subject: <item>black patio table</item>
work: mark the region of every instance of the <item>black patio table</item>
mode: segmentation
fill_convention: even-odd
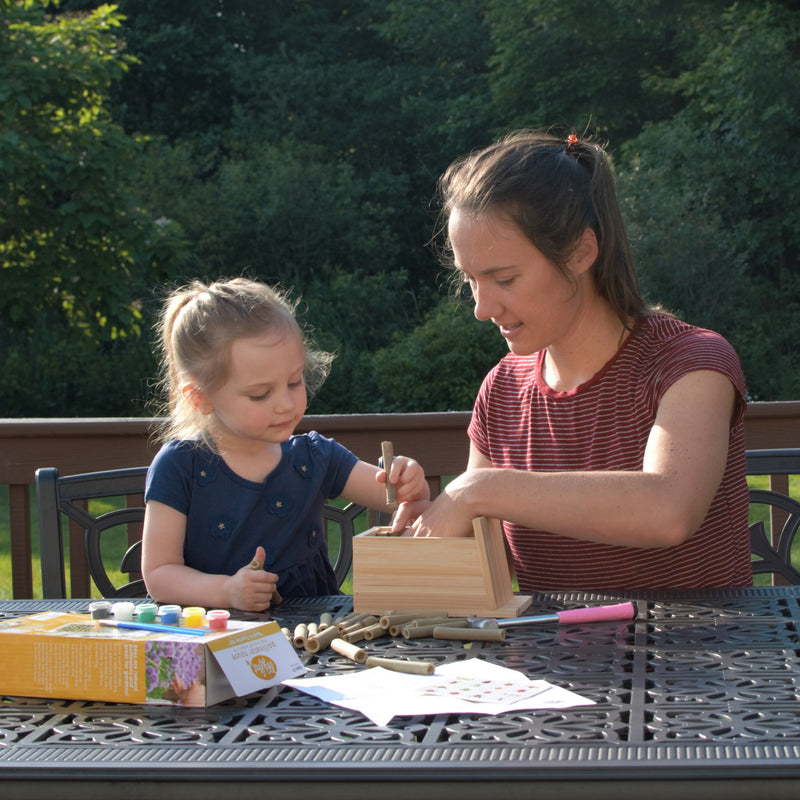
[[[203,709],[5,697],[0,704],[0,796],[18,798],[233,798],[406,798],[579,798],[800,797],[800,587],[756,587],[748,589],[613,593],[563,592],[534,595],[532,612],[635,600],[638,616],[630,621],[509,628],[505,642],[464,643],[429,639],[378,639],[366,644],[372,655],[423,658],[438,664],[469,658],[483,658],[572,690],[597,704],[560,710],[516,711],[493,716],[479,714],[397,717],[382,727],[356,712],[331,705],[286,686]],[[351,597],[287,599],[274,615],[286,627],[316,619],[322,612],[343,613],[350,609]],[[86,600],[0,600],[0,618],[52,609],[85,612]],[[331,674],[362,668],[329,650],[307,662],[311,674]]]

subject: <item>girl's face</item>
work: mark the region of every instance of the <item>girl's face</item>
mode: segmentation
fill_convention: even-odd
[[[225,437],[262,442],[279,443],[288,439],[304,415],[308,403],[304,379],[305,350],[300,337],[291,333],[272,334],[235,340],[230,348],[228,381],[207,395],[201,403],[203,413],[213,413],[215,420],[214,429]]]
[[[520,355],[528,355],[558,343],[572,328],[582,302],[582,280],[573,281],[559,271],[521,232],[516,225],[495,214],[485,213],[478,217],[457,207],[449,215],[448,232],[457,267],[468,281],[474,302],[474,316],[481,321],[491,320],[499,329],[511,352]]]

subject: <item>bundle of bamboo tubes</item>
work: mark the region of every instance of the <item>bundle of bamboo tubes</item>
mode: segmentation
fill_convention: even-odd
[[[431,637],[439,639],[470,641],[504,641],[505,629],[484,629],[471,627],[468,618],[449,617],[445,611],[415,612],[387,611],[379,616],[353,612],[335,619],[330,613],[323,613],[317,622],[298,623],[293,630],[282,628],[283,632],[295,648],[304,650],[310,654],[317,655],[329,648],[356,663],[370,667],[377,666],[396,671],[417,674],[434,674],[434,664],[422,660],[386,658],[371,655],[359,642],[368,642],[385,636],[400,637],[408,639]]]

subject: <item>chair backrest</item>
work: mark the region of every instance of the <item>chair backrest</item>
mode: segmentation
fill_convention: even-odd
[[[67,598],[66,587],[62,515],[78,523],[84,530],[84,551],[90,574],[102,596],[107,598],[144,596],[146,590],[143,581],[137,577],[121,586],[115,586],[108,575],[101,548],[103,533],[122,525],[141,524],[144,517],[144,506],[122,508],[95,515],[89,511],[88,500],[120,496],[143,495],[147,466],[129,469],[105,471],[60,477],[56,468],[40,468],[35,477],[39,520],[43,598]],[[345,580],[351,567],[356,518],[366,509],[352,502],[342,508],[326,502],[322,509],[326,537],[330,544],[339,541],[333,566],[338,586]],[[129,575],[140,575],[141,541],[137,539],[125,552],[120,565],[120,571]]]
[[[38,509],[43,598],[67,598],[66,585],[62,514],[79,525],[84,532],[84,553],[90,575],[103,597],[137,597],[146,594],[144,582],[138,577],[118,587],[110,581],[102,555],[103,534],[114,529],[127,531],[128,526],[140,525],[144,516],[144,505],[114,509],[104,513],[94,514],[89,509],[89,500],[143,494],[147,467],[139,467],[66,476],[59,476],[56,468],[41,468],[36,471],[35,481]],[[139,573],[139,561],[135,558],[135,544],[133,558],[128,557],[126,567],[130,573]],[[79,556],[71,549],[71,561]]]
[[[771,485],[769,489],[750,489],[751,508],[756,505],[769,506],[770,537],[763,521],[753,522],[750,526],[751,550],[756,557],[752,565],[754,575],[772,573],[776,582],[795,584],[800,584],[800,572],[794,564],[800,565],[800,539],[797,544],[799,551],[793,562],[792,550],[800,524],[800,503],[788,496],[788,475],[800,475],[800,449],[783,448],[779,449],[748,450],[746,454],[748,475],[784,476],[782,491]]]

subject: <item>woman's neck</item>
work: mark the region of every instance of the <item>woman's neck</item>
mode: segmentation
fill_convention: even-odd
[[[543,364],[543,377],[547,385],[555,391],[568,392],[589,380],[608,363],[624,344],[630,333],[630,327],[622,322],[606,301],[599,301],[577,321],[569,337],[548,347]]]

